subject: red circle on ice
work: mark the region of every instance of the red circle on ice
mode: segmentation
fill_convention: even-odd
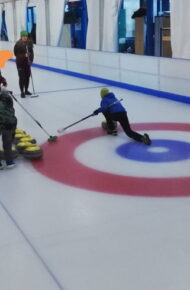
[[[74,157],[74,153],[77,147],[83,143],[98,137],[104,136],[106,134],[99,128],[91,128],[67,134],[59,137],[57,143],[45,143],[42,147],[44,151],[44,158],[40,160],[36,160],[32,161],[34,167],[45,176],[62,183],[72,186],[98,192],[124,195],[141,196],[164,197],[190,196],[190,177],[157,178],[126,176],[103,172],[89,167],[81,163]],[[137,123],[132,125],[133,129],[138,131],[156,130],[179,131],[190,131],[190,124],[178,123]]]

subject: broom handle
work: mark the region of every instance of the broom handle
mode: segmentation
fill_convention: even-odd
[[[80,120],[73,123],[69,125],[68,126],[61,129],[58,129],[59,134],[60,133],[73,126],[85,120],[90,117],[94,116],[94,114],[91,114],[81,119]],[[108,108],[109,108],[122,101],[124,99],[119,99],[121,100],[118,100],[109,105]]]

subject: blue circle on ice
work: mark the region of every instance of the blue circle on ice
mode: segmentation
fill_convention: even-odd
[[[185,160],[190,158],[190,143],[182,141],[170,140],[160,140],[154,139],[156,140],[152,140],[152,142],[150,146],[148,146],[142,143],[134,142],[127,143],[123,144],[116,149],[117,154],[127,159],[144,162],[171,162]]]

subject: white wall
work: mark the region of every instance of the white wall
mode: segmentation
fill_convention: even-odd
[[[68,48],[43,46],[35,45],[34,50],[35,54],[34,63],[88,75],[138,86],[185,96],[190,97],[190,60],[167,58],[152,57],[139,55],[92,51],[94,50],[87,50]],[[0,49],[6,49],[13,50],[14,43],[0,41]]]

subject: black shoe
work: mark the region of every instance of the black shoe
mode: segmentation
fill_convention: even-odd
[[[22,92],[20,96],[22,97],[20,98],[25,98],[25,94]]]
[[[10,160],[6,161],[7,168],[11,168],[15,167],[16,164],[15,164],[13,160]]]
[[[25,95],[32,95],[32,93],[28,91],[25,91]]]
[[[117,136],[117,130],[108,130],[107,133],[108,135]]]
[[[151,143],[151,141],[148,134],[145,133],[143,137],[143,143],[147,145],[150,145]]]

